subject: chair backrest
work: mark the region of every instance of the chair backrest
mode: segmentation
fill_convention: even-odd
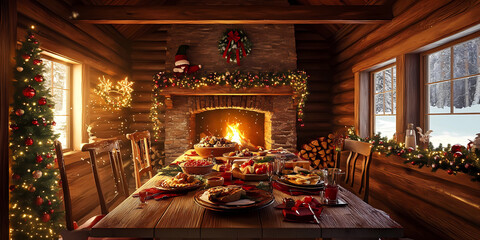
[[[119,140],[113,139],[109,139],[83,145],[82,151],[88,151],[90,155],[90,161],[95,182],[100,203],[101,209],[102,214],[107,214],[109,211],[109,207],[115,203],[119,198],[123,197],[125,198],[129,196],[128,187],[125,174],[124,172],[122,159],[121,157]],[[99,174],[97,166],[97,154],[108,153],[112,171],[114,180],[115,194],[113,198],[107,202],[105,199],[104,191],[103,191],[100,183]]]
[[[62,187],[64,198],[63,198],[65,210],[65,215],[67,230],[72,231],[74,230],[74,222],[72,214],[72,203],[68,181],[66,173],[65,162],[63,157],[62,146],[60,141],[55,140],[54,143],[56,154],[57,161],[61,179]]]
[[[141,132],[137,132],[130,134],[126,134],[127,139],[131,140],[132,151],[134,167],[135,181],[137,190],[141,185],[141,178],[145,173],[149,173],[149,178],[152,178],[153,173],[154,175],[152,164],[151,166],[150,148],[151,144],[150,139],[150,131],[143,131]]]
[[[345,184],[351,188],[357,196],[361,197],[365,202],[368,202],[369,186],[369,172],[370,164],[372,156],[372,144],[348,139],[345,139],[343,150],[349,152],[345,165]],[[355,176],[355,172],[358,158],[363,158],[363,162],[361,164],[362,168],[361,173],[361,177],[359,185],[358,191],[354,190]]]

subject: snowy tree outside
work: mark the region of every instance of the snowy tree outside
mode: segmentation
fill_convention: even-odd
[[[473,39],[453,46],[428,55],[428,80],[426,84],[427,88],[428,114],[429,129],[433,130],[430,140],[434,145],[461,144],[465,145],[469,139],[473,139],[476,133],[480,133],[480,36]]]
[[[69,128],[70,124],[70,95],[70,66],[67,64],[44,58],[42,59],[45,66],[45,72],[43,75],[46,82],[46,86],[50,86],[52,96],[55,103],[54,116],[54,120],[57,124],[52,128],[56,134],[60,134],[58,139],[62,144],[63,148],[69,148],[70,146],[69,136],[70,130]]]
[[[387,68],[373,73],[372,75],[374,87],[374,133],[378,133],[380,132],[382,136],[385,136],[391,139],[396,130],[396,66],[392,66]]]

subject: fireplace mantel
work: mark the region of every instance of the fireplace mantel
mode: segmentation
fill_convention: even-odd
[[[278,96],[291,96],[294,101],[294,106],[296,103],[297,95],[290,86],[265,87],[245,88],[238,89],[234,88],[229,85],[222,86],[218,85],[214,85],[212,86],[204,86],[194,89],[183,88],[175,87],[171,87],[162,89],[158,94],[165,96],[165,106],[169,109],[173,108],[172,98],[171,97],[175,95],[182,96],[208,96],[231,95],[241,95],[245,96],[249,95]]]

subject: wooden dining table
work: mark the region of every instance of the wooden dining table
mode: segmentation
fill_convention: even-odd
[[[205,209],[195,203],[193,197],[195,190],[185,195],[161,200],[148,200],[146,206],[139,208],[139,199],[131,195],[109,213],[91,229],[90,235],[96,237],[134,237],[166,239],[164,238],[181,239],[189,238],[196,239],[212,238],[235,239],[289,238],[293,239],[306,238],[330,238],[345,237],[356,238],[379,237],[403,237],[403,228],[383,211],[379,210],[364,202],[354,194],[341,187],[339,191],[339,197],[348,203],[344,207],[324,207],[318,223],[305,223],[287,222],[283,220],[282,211],[273,207],[279,204],[286,198],[300,199],[304,196],[291,196],[275,189],[272,191],[275,198],[274,203],[264,209],[241,212],[216,212]],[[144,189],[155,187],[157,182],[168,177],[157,174],[138,189],[134,194]],[[186,156],[180,156],[177,160],[184,158]]]

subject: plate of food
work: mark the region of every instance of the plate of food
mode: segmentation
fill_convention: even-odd
[[[322,174],[320,171],[314,170],[311,171],[297,167],[295,167],[294,172],[290,173],[291,174],[286,174],[278,178],[277,182],[290,187],[300,188],[312,190],[323,189],[324,187],[324,182],[322,179]]]
[[[234,151],[222,154],[224,155],[222,156],[230,159],[243,159],[252,157],[258,155],[253,152],[252,152],[248,149],[244,148],[246,149],[244,149],[240,151]]]
[[[244,160],[244,161],[239,160],[235,160],[232,166],[232,171],[233,177],[239,178],[243,180],[250,181],[257,181],[268,180],[268,176],[267,173],[268,169],[272,167],[271,164],[275,158],[266,156],[268,157],[257,157],[253,159]]]
[[[207,174],[211,172],[214,165],[211,161],[204,159],[189,159],[185,161],[179,164],[179,165],[184,173],[189,174],[199,175],[203,175]]]
[[[244,190],[241,186],[233,185],[227,186],[219,186],[197,192],[194,197],[195,203],[207,209],[215,211],[232,211],[261,209],[269,205],[274,202],[274,198],[272,194],[266,191],[259,189],[254,189]]]
[[[186,174],[182,172],[179,172],[176,176],[163,179],[157,182],[156,187],[162,190],[175,192],[186,191],[196,189],[203,185],[203,181],[200,180],[191,175]]]

